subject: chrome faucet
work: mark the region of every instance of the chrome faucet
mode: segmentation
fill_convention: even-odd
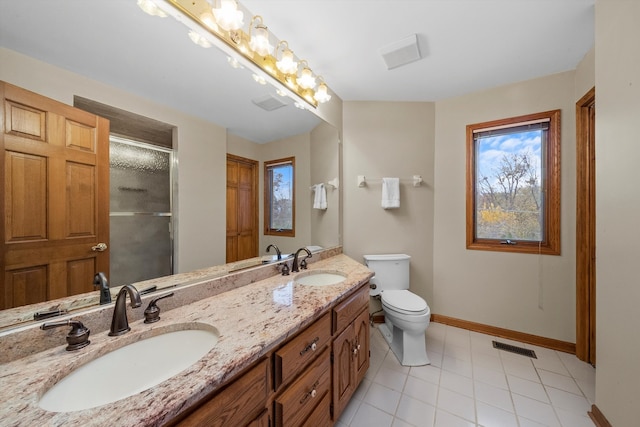
[[[302,247],[296,251],[294,257],[291,269],[292,272],[299,272],[299,268],[298,259],[299,253],[303,251],[306,251],[307,255],[305,259],[313,257],[311,253],[306,247]],[[306,266],[306,261],[303,260],[305,264]]]
[[[281,251],[279,249],[275,244],[271,244],[267,246],[266,251],[267,252],[269,252],[271,247],[273,247],[275,250],[277,255],[277,259],[278,261],[282,259]]]
[[[116,336],[121,335],[129,331],[130,329],[128,322],[126,310],[126,297],[128,292],[132,308],[138,308],[141,304],[141,300],[138,290],[132,285],[124,285],[118,293],[115,304],[109,336]]]

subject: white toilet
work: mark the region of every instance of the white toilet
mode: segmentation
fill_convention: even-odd
[[[364,255],[365,265],[375,273],[371,281],[370,296],[380,295],[385,316],[385,323],[380,325],[379,329],[402,365],[407,366],[418,366],[430,364],[426,351],[425,333],[430,321],[430,309],[425,300],[419,296],[409,291],[410,277],[410,256],[405,254],[386,254],[384,255]]]

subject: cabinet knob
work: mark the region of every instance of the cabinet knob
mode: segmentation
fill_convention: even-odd
[[[311,350],[314,351],[317,349],[317,345],[316,342],[313,342],[311,346]]]
[[[317,392],[314,388],[311,392],[311,397],[314,398],[317,394]]]

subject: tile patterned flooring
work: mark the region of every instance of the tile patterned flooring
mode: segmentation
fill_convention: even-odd
[[[371,364],[366,376],[338,421],[335,427],[499,427],[530,427],[539,426],[572,427],[594,427],[587,413],[595,399],[595,369],[590,365],[580,361],[573,355],[503,339],[498,341],[535,350],[536,359],[492,348],[492,336],[432,322],[427,329],[426,342],[431,365],[419,367],[405,367],[400,365],[377,328],[371,328]]]

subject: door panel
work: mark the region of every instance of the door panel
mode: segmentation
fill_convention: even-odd
[[[5,156],[5,242],[13,242],[43,240],[47,238],[47,205],[46,188],[47,162],[46,158],[8,151]]]
[[[0,176],[4,197],[0,197],[0,207],[5,217],[0,230],[0,268],[5,279],[0,290],[3,299],[0,308],[7,308],[54,299],[81,292],[92,291],[93,275],[99,271],[109,272],[109,251],[94,252],[91,248],[101,242],[109,242],[109,201],[108,197],[109,159],[108,145],[109,121],[83,111],[6,83],[0,81],[0,92],[2,96],[2,111],[0,123]]]
[[[354,361],[353,352],[354,329],[351,323],[339,336],[334,339],[333,346],[333,392],[334,414],[334,419],[338,419],[348,402],[355,389],[355,371],[353,365]]]
[[[259,162],[235,156],[227,155],[227,194],[226,198],[227,208],[227,229],[226,262],[232,262],[258,256],[258,219],[257,192],[258,178],[257,171]]]
[[[355,335],[357,349],[356,366],[355,365],[356,373],[356,380],[355,384],[359,384],[364,377],[369,367],[370,331],[369,326],[369,309],[363,311],[354,321]]]

